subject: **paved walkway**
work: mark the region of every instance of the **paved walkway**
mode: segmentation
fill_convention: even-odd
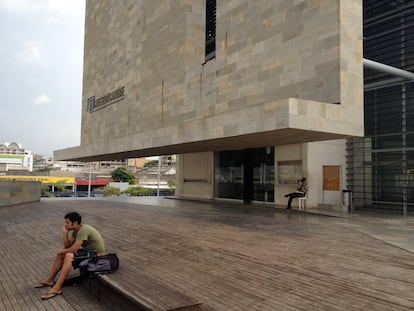
[[[390,213],[372,212],[357,211],[351,214],[321,209],[310,209],[303,212],[295,210],[288,212],[286,210],[286,215],[290,215],[289,219],[309,224],[326,224],[344,226],[369,235],[385,242],[409,251],[414,253],[414,215],[404,216]],[[108,198],[105,200],[121,201],[139,204],[153,205],[174,207],[183,206],[191,206],[191,201],[164,198],[150,197],[122,197],[118,198]],[[208,203],[202,203],[211,206],[229,206],[232,204]],[[285,206],[277,207],[278,212],[285,213]],[[267,209],[259,205],[255,207]],[[241,209],[246,211],[246,206]],[[267,207],[271,210],[275,208]],[[234,205],[239,209],[238,205]]]
[[[351,228],[358,231],[369,235],[383,241],[414,253],[414,215],[403,216],[398,214],[375,212],[370,211],[370,212],[357,211],[352,214],[347,214],[329,211],[315,209],[311,209],[309,213],[328,216],[332,216],[334,217],[322,218],[309,218],[308,223],[326,223],[335,224]]]
[[[64,294],[49,301],[40,301],[40,291],[31,287],[46,274],[60,241],[62,218],[66,212],[77,210],[83,215],[84,221],[98,227],[106,241],[108,251],[117,252],[121,261],[121,269],[108,277],[132,292],[143,294],[145,288],[140,285],[140,277],[171,287],[184,295],[202,303],[202,310],[402,310],[414,310],[414,266],[413,241],[414,223],[412,217],[367,215],[355,216],[349,219],[321,216],[275,209],[224,204],[214,204],[154,198],[119,198],[111,200],[84,199],[44,200],[40,203],[0,209],[0,228],[2,256],[0,263],[0,278],[2,289],[0,293],[0,310],[100,310],[115,309],[115,306],[104,306],[79,288],[65,288]],[[145,294],[151,299],[162,299],[159,292],[156,296],[151,291]]]

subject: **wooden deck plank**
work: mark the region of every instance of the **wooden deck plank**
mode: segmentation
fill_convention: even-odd
[[[14,208],[0,209],[0,233],[7,238],[0,242],[0,247],[9,251],[7,262],[18,257],[18,263],[0,263],[0,275],[4,289],[1,304],[10,308],[30,305],[37,310],[82,310],[82,306],[71,304],[71,300],[88,300],[75,288],[65,288],[65,294],[47,303],[38,300],[40,292],[28,287],[48,272],[56,249],[61,241],[61,224],[65,213],[77,209],[82,215],[85,223],[92,224],[101,232],[106,242],[108,252],[117,252],[121,261],[120,270],[106,278],[122,285],[124,289],[163,308],[177,307],[181,305],[180,299],[201,302],[203,310],[314,310],[318,309],[341,310],[414,310],[412,294],[414,287],[414,255],[366,235],[333,223],[313,224],[302,222],[301,218],[273,210],[219,207],[194,203],[179,207],[164,207],[139,205],[128,203],[93,200],[62,200],[45,202]],[[15,280],[5,286],[3,280]],[[16,249],[13,245],[23,246]]]
[[[53,217],[54,212],[48,211],[46,216],[41,209],[37,210],[37,214],[30,214],[30,207],[18,206],[0,210],[0,234],[4,237],[0,241],[0,249],[2,249],[2,259],[0,263],[1,270],[0,274],[3,288],[5,289],[0,295],[4,305],[4,310],[36,310],[40,311],[83,310],[108,310],[86,292],[70,288],[64,288],[64,295],[47,301],[42,301],[39,296],[49,289],[34,289],[33,285],[48,273],[54,258],[54,253],[59,246],[56,242],[58,238],[58,230],[51,230],[52,226],[48,224],[50,220],[54,223],[62,222],[63,218],[59,213]],[[3,216],[9,210],[8,218]],[[51,217],[47,221],[45,216]]]
[[[298,283],[298,278],[296,278],[292,280],[292,274],[302,276],[300,275],[304,272],[300,271],[296,274],[294,269],[290,269],[288,268],[292,266],[291,262],[286,262],[288,263],[285,263],[283,268],[287,271],[286,276],[288,280],[291,280],[292,284],[291,287],[287,286],[284,287],[286,291],[295,291],[298,286],[297,281]],[[360,299],[363,301],[367,301],[367,297],[369,297],[369,295],[365,295],[361,293],[359,293],[360,289],[355,292],[346,292],[341,294],[341,295],[346,297],[348,296],[352,298],[349,300],[356,302],[354,301]],[[249,286],[247,286],[245,292],[241,291],[244,289],[239,285],[237,289],[235,289],[230,287],[230,285],[226,285],[229,290],[231,295],[237,299],[242,298],[236,296],[238,295],[233,292],[239,293],[243,293],[239,296],[242,296],[246,301],[246,296],[248,296],[249,292]],[[207,265],[211,270],[211,267],[215,267],[219,266],[220,268],[219,269],[225,270],[228,268],[223,268],[223,261],[220,262],[212,263],[211,263]],[[188,263],[184,265],[186,267],[187,271],[187,275],[195,275],[203,271],[189,271],[189,268]],[[240,258],[231,256],[229,260],[229,265],[231,265],[235,263],[236,262],[240,262]],[[304,282],[307,282],[308,284],[312,284],[312,279],[315,277],[312,273],[311,275],[307,275]],[[152,260],[151,262],[155,265],[157,259],[162,258],[159,253],[158,255],[152,255]],[[152,245],[153,243],[153,239],[155,234],[153,231],[152,235],[149,240],[145,242],[145,245]],[[338,294],[335,295],[335,289],[333,292],[334,295],[332,299],[331,304],[335,304],[336,303]],[[149,248],[147,249],[143,249],[142,252],[144,254],[149,252],[152,250]],[[165,247],[163,251],[168,252],[168,256],[171,256],[171,252],[167,249]],[[341,290],[345,290],[343,289],[349,290],[349,288],[340,287],[344,285],[339,284],[340,288],[338,289]],[[231,284],[235,284],[233,283],[238,281],[238,280],[231,279],[229,282]],[[263,270],[263,265],[259,265],[258,270],[259,271]],[[165,271],[167,267],[160,267],[160,271]],[[246,269],[245,267],[243,273],[246,273],[246,270],[251,272],[251,268]],[[293,299],[297,300],[298,296],[294,294],[292,299]],[[300,297],[300,295],[299,294],[299,298],[304,299],[309,299],[309,294],[308,297]],[[139,232],[135,233],[139,236],[142,236],[143,233]],[[217,295],[223,297],[223,291],[222,291]],[[180,260],[180,258],[174,258],[176,259],[172,262],[176,262]],[[314,272],[318,274],[321,273],[320,269]],[[384,306],[385,309],[389,308],[389,304]],[[200,261],[198,261],[196,265],[200,266]],[[156,249],[151,251],[156,252],[160,250]],[[300,228],[296,228],[296,233],[298,232]],[[356,295],[358,297],[355,299],[351,299]],[[150,262],[147,258],[147,260],[144,259],[145,262]],[[165,228],[166,223],[161,226]],[[147,267],[147,269],[154,269],[151,267]],[[311,295],[310,298],[314,297],[316,295]],[[147,227],[142,230],[147,231]],[[284,299],[285,299],[287,295],[283,295]],[[361,302],[361,306],[365,305],[363,304],[365,303]],[[165,278],[169,275],[164,274]],[[181,228],[186,226],[177,226]],[[315,291],[317,292],[312,294],[316,294],[320,291]],[[139,257],[136,257],[135,260],[139,259]],[[325,251],[324,247],[321,251]],[[161,273],[158,277],[162,277]],[[303,239],[305,242],[306,244],[306,239]],[[347,307],[351,306],[353,305],[347,305]],[[246,264],[244,263],[243,262],[242,266]],[[300,284],[299,287],[303,287]],[[253,300],[257,297],[255,297],[251,300]],[[294,262],[297,260],[296,257]],[[353,283],[350,279],[351,284]],[[348,268],[348,273],[349,271],[349,266]],[[223,256],[220,258],[223,259]],[[260,258],[256,259],[260,260]],[[248,280],[249,282],[252,280]],[[326,289],[325,287],[325,291],[326,293]],[[352,243],[352,240],[348,240],[351,241]],[[201,242],[202,244],[202,241],[198,241]],[[208,235],[207,232],[206,235]],[[165,244],[164,241],[163,244]],[[332,268],[335,269],[335,267]],[[325,267],[324,270],[326,270]],[[283,286],[280,287],[283,288]],[[212,291],[212,289],[209,290]],[[305,232],[306,234],[306,229]],[[267,249],[269,248],[264,248]],[[251,253],[250,256],[252,255]],[[290,278],[289,277],[290,274]]]

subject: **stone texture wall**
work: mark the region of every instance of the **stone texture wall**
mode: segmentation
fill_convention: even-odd
[[[192,30],[188,26],[187,18],[189,18],[193,9],[200,12],[201,7],[194,7],[184,1],[87,1],[85,38],[84,89],[83,99],[81,144],[118,137],[124,137],[132,133],[139,133],[149,129],[154,130],[168,124],[173,124],[195,116],[195,110],[184,107],[185,73],[184,66],[186,56],[193,47],[187,46],[189,39],[187,32]],[[94,113],[87,113],[87,98],[94,96],[98,98],[120,87],[125,85],[125,99]],[[202,63],[201,51],[198,51],[198,65]]]
[[[26,203],[36,202],[40,201],[41,189],[41,183],[39,182],[24,181],[4,180],[0,180],[0,207],[4,206],[8,206]]]
[[[280,144],[287,140],[291,143],[363,135],[362,30],[362,0],[333,0],[217,1],[216,58],[204,64],[205,24],[205,0],[125,0],[121,1],[87,0],[82,114],[81,146],[56,152],[55,156],[61,159],[95,157],[111,154],[128,157],[225,149],[229,138],[241,136],[239,148],[249,148],[250,141],[243,141],[243,135],[259,135],[253,141],[260,137],[262,132],[273,132],[260,145]],[[125,98],[93,113],[87,112],[87,99],[93,96],[99,98],[123,86],[125,87]],[[297,133],[279,130],[307,130],[309,135],[302,136]],[[263,117],[273,120],[264,126]],[[303,123],[305,118],[313,121]]]
[[[175,194],[179,197],[205,199],[213,199],[214,193],[213,185],[214,173],[214,152],[203,152],[201,153],[190,153],[177,156],[177,173],[176,178],[177,182]]]

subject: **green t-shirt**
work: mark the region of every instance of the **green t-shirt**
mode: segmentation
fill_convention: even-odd
[[[100,234],[96,229],[91,226],[86,224],[82,224],[80,229],[76,232],[77,231],[73,231],[72,236],[76,242],[77,241],[81,240],[83,241],[82,246],[82,248],[88,251],[95,251],[99,253],[104,254],[105,252],[105,247],[104,242]]]

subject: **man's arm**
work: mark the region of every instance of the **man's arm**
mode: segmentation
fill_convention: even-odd
[[[73,243],[74,242],[73,238],[69,238],[68,235],[69,230],[67,230],[66,231],[65,226],[63,226],[63,242],[64,248],[69,248]]]
[[[306,187],[302,184],[301,183],[300,187],[297,188],[297,192],[304,194],[308,191],[307,190]]]
[[[78,251],[84,241],[82,240],[77,240],[68,248],[61,248],[57,250],[57,254],[60,255],[62,255],[68,253],[74,253]]]

